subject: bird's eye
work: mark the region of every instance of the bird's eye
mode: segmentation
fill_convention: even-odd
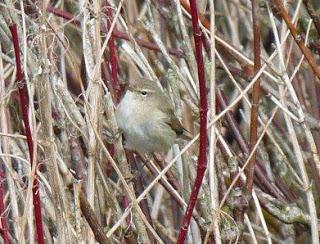
[[[140,95],[146,96],[147,95],[147,91],[144,90],[140,92],[142,94]]]

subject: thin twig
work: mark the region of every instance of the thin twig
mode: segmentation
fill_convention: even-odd
[[[296,43],[305,57],[307,61],[311,67],[315,75],[320,79],[320,69],[313,58],[312,55],[311,51],[305,46],[305,42],[304,39],[301,34],[299,34],[297,30],[293,24],[291,19],[286,9],[285,8],[282,0],[272,0],[270,2],[277,11],[285,21],[288,28]]]

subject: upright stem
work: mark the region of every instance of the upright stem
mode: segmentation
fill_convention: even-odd
[[[28,107],[26,85],[21,66],[20,55],[19,40],[17,30],[17,25],[13,23],[10,27],[14,47],[16,62],[16,70],[17,68],[16,76],[16,80],[19,92],[20,101],[22,113],[25,129],[25,134],[26,134],[29,153],[30,161],[30,165],[32,169],[33,163],[33,142],[28,115]],[[35,219],[36,226],[37,240],[39,244],[44,244],[44,235],[42,223],[41,205],[40,198],[39,184],[35,171],[35,176],[34,178],[32,191],[33,193],[33,200]]]
[[[259,100],[260,94],[260,78],[258,78],[253,86],[252,103],[251,113],[250,132],[249,147],[250,153],[255,146],[257,139],[258,117]],[[261,69],[260,48],[260,27],[258,17],[259,19],[259,7],[256,0],[252,0],[252,15],[253,23],[254,45],[254,72],[257,73]],[[256,162],[256,153],[254,153],[251,159],[248,164],[246,171],[246,175],[247,179],[246,184],[246,190],[248,195],[251,195],[253,184],[254,169]]]
[[[214,239],[216,244],[221,244],[221,234],[219,228],[220,217],[219,210],[219,184],[217,174],[218,174],[217,167],[217,161],[215,160],[217,151],[216,146],[216,127],[217,126],[213,125],[210,130],[209,135],[210,140],[209,141],[209,177],[210,194],[211,206],[211,212],[213,220],[213,227]],[[210,107],[210,119],[214,119],[216,115],[216,97],[215,93],[216,87],[216,76],[215,69],[216,71],[215,50],[216,52],[215,43],[215,11],[214,2],[213,0],[209,2],[210,10],[210,43],[211,41],[210,58],[211,63],[210,72],[210,97],[209,101]]]
[[[203,179],[207,166],[207,156],[206,152],[207,148],[207,103],[206,84],[204,68],[204,63],[202,53],[202,33],[199,27],[198,18],[197,7],[196,0],[190,0],[190,7],[192,19],[193,32],[194,36],[198,74],[199,83],[200,99],[200,139],[198,161],[196,178],[192,190],[188,205],[185,213],[177,242],[179,244],[185,243],[184,242],[191,219],[192,213],[195,206]]]
[[[115,101],[116,105],[119,101],[121,96],[121,89],[118,80],[118,71],[119,69],[117,55],[117,51],[115,43],[115,36],[112,34],[108,42],[109,52],[109,60],[111,68],[111,80],[113,92],[115,94],[113,94]],[[113,18],[112,10],[111,6],[107,0],[105,1],[107,9],[106,11],[107,15],[107,28],[109,32]]]

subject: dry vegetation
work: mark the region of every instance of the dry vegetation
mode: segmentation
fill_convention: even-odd
[[[0,0],[0,186],[1,242],[6,243],[163,243],[183,243],[180,227],[188,222],[185,212],[191,194],[197,201],[186,238],[187,243],[319,243],[320,147],[320,66],[320,3],[316,0],[269,1],[229,0],[62,0],[58,1],[16,0]],[[176,143],[163,161],[162,155],[145,156],[124,150],[113,111],[128,82],[146,77],[160,82],[170,97],[185,128],[193,134],[193,140]],[[197,2],[201,39],[197,32],[194,2]],[[208,105],[208,127],[205,126],[206,104]],[[202,181],[201,174],[207,162],[207,168]],[[199,196],[194,190],[199,187]]]

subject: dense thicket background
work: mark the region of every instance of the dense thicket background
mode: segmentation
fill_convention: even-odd
[[[196,176],[199,150],[200,103],[198,70],[204,69],[208,108],[207,151],[207,169],[200,190],[187,237],[187,243],[319,243],[320,145],[320,65],[320,3],[316,0],[274,0],[270,1],[228,0],[190,0],[197,3],[201,36],[202,53],[196,53],[189,0],[99,0],[22,1],[1,0],[0,5],[0,184],[1,241],[5,243],[65,243],[93,243],[97,240],[106,243],[172,243],[176,242]],[[127,84],[142,77],[160,82],[174,104],[176,113],[194,139],[175,144],[164,159],[160,154],[152,157],[124,151],[114,115],[114,110]],[[17,57],[21,58],[22,80]],[[199,61],[199,54],[204,60],[203,67]]]

